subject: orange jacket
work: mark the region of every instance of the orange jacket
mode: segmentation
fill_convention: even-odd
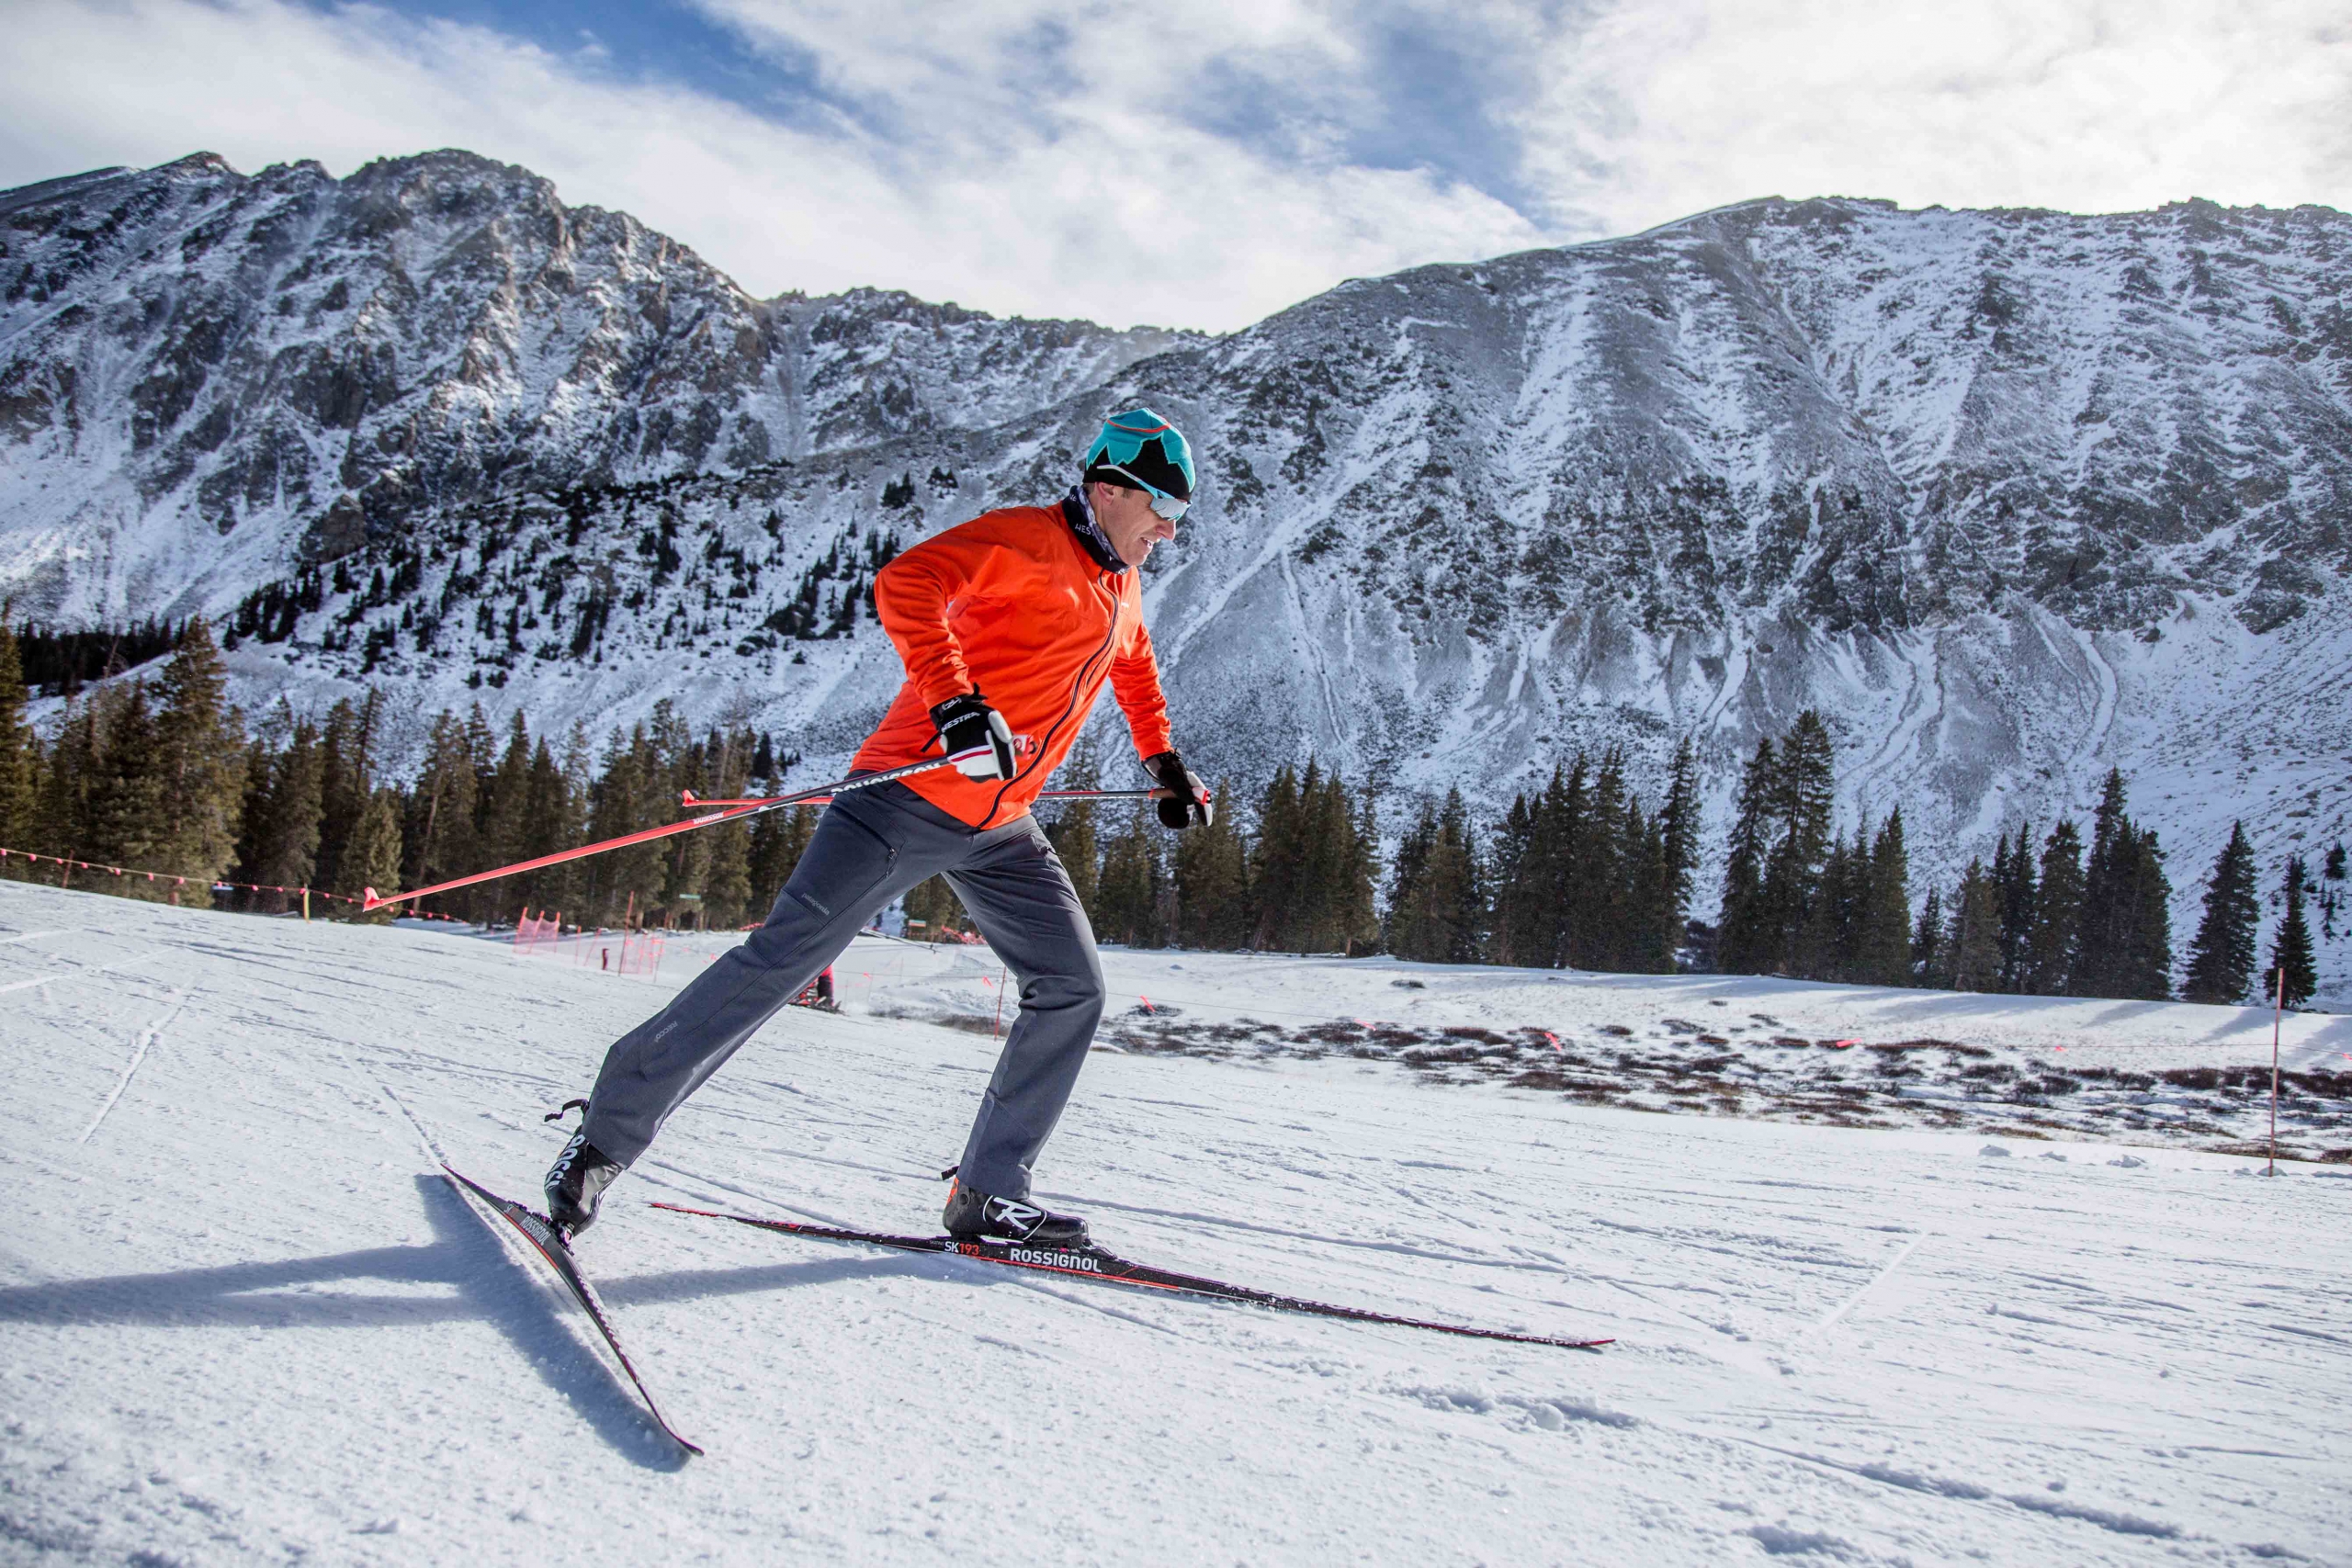
[[[911,776],[902,783],[927,801],[975,828],[990,828],[1023,814],[1072,747],[1107,677],[1125,713],[1139,758],[1174,749],[1155,660],[1141,614],[1137,571],[1106,571],[1087,553],[1058,506],[1026,506],[991,511],[907,549],[878,573],[873,592],[879,619],[901,656],[908,676],[887,714],[854,758],[854,771],[879,771],[940,754],[930,708],[977,687],[1016,735],[1030,738],[1012,780],[976,780],[945,768]]]

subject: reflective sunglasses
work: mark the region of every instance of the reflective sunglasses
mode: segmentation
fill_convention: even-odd
[[[1173,523],[1181,520],[1189,509],[1189,502],[1143,480],[1123,467],[1106,462],[1098,461],[1097,467],[1106,471],[1118,474],[1149,495],[1151,511],[1160,519]]]

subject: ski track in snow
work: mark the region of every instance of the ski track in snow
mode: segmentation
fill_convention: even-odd
[[[175,993],[171,1009],[137,1036],[131,1054],[116,1083],[97,1110],[89,1124],[76,1140],[77,1144],[87,1145],[120,1100],[150,1050],[164,1030],[168,1029],[187,1006],[187,998]]]
[[[540,1115],[589,1083],[603,1050],[733,938],[677,938],[654,982],[588,973],[444,928],[366,929],[198,913],[0,884],[0,927],[104,917],[58,947],[87,982],[0,999],[0,1560],[31,1562],[2345,1562],[2351,1533],[2352,1169],[2259,1163],[2196,1150],[1647,1114],[1489,1085],[1433,1083],[1390,1062],[1094,1055],[1039,1176],[1040,1193],[1089,1212],[1104,1241],[1142,1259],[1317,1299],[1504,1328],[1618,1337],[1597,1356],[1324,1321],[774,1236],[649,1209],[654,1197],[841,1224],[925,1232],[991,1061],[988,953],[864,942],[842,960],[846,1014],[780,1016],[677,1115],[579,1250],[657,1399],[710,1456],[682,1463],[603,1359],[589,1326],[462,1208],[430,1154],[526,1201],[563,1135]],[[1582,1029],[1732,1003],[1811,1033],[2000,1035],[2102,1060],[2267,1062],[2267,1020],[2233,1010],[1950,998],[1731,978],[1570,976],[1107,949],[1114,1019],[1146,994],[1163,1010]],[[2290,1019],[2289,1055],[2352,1051],[2338,1019]]]

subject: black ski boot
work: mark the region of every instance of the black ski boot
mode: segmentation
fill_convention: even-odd
[[[587,1142],[584,1130],[573,1134],[547,1175],[544,1184],[549,1223],[568,1240],[593,1224],[603,1191],[626,1169]]]
[[[959,1239],[1027,1244],[1044,1247],[1072,1247],[1089,1245],[1087,1224],[1081,1217],[1051,1213],[1030,1203],[982,1193],[957,1181],[951,1189],[942,1220],[947,1234]]]

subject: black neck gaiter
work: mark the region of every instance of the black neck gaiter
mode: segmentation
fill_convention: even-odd
[[[1072,530],[1088,552],[1104,570],[1123,573],[1126,569],[1087,503],[1082,485],[1074,487],[1061,501],[1062,511]]]

